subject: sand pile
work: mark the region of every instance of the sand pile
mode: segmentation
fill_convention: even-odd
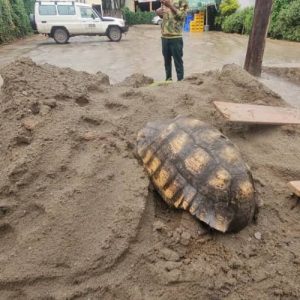
[[[276,105],[285,105],[282,99],[235,65],[226,66],[221,72],[216,71],[193,75],[184,82],[155,87],[147,86],[138,88],[147,78],[134,76],[117,86],[111,86],[107,76],[101,73],[94,75],[46,65],[37,65],[28,59],[22,59],[0,70],[4,81],[0,100],[0,263],[1,267],[0,280],[1,299],[220,299],[297,299],[300,295],[300,258],[299,251],[300,243],[299,206],[286,187],[286,181],[300,178],[299,152],[300,142],[299,128],[291,126],[276,127],[234,126],[227,124],[215,110],[212,101],[217,100]],[[179,114],[189,115],[212,124],[221,130],[240,148],[244,158],[252,169],[261,206],[257,221],[239,233],[223,235],[216,232],[209,232],[185,212],[169,209],[148,186],[148,179],[135,158],[134,148],[137,131],[150,120],[175,117]]]

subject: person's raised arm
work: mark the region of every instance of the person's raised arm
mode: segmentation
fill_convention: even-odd
[[[175,15],[179,14],[178,13],[178,10],[176,8],[171,2],[171,0],[161,0],[161,3],[171,10],[171,12]]]
[[[162,19],[163,15],[164,10],[162,6],[156,10],[156,14],[160,17],[161,17]]]

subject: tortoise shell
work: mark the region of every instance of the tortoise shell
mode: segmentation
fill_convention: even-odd
[[[255,191],[252,176],[248,167],[244,162],[238,149],[230,140],[215,128],[201,121],[186,117],[180,116],[172,120],[150,122],[138,133],[137,144],[137,151],[154,186],[165,201],[171,206],[189,211],[193,215],[213,228],[222,232],[237,231],[245,227],[253,218],[256,205],[255,196]]]

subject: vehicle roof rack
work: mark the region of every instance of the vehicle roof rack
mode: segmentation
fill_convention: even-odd
[[[39,3],[44,2],[55,2],[53,3],[57,4],[57,2],[71,2],[73,5],[75,2],[79,2],[75,0],[37,0],[35,1]]]
[[[75,5],[75,1],[76,2],[78,1],[70,0],[37,0],[39,1],[35,1],[40,4],[43,2],[53,2],[56,6],[58,2],[68,2],[73,4],[71,5]]]

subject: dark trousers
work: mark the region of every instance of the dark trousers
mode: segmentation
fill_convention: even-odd
[[[183,58],[183,41],[181,37],[177,38],[170,38],[170,39],[162,37],[162,52],[164,59],[165,68],[166,76],[166,80],[171,80],[172,78],[172,56],[174,61],[178,81],[182,80],[184,76]]]

